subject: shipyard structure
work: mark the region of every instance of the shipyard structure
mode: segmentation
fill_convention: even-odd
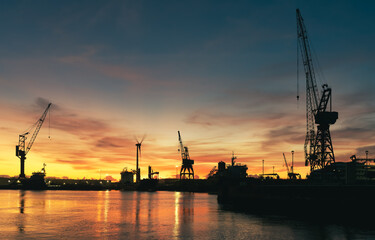
[[[283,179],[267,177],[263,174],[258,178],[250,178],[229,169],[223,169],[219,182],[218,201],[224,204],[229,204],[256,212],[264,213],[268,212],[272,213],[279,212],[296,215],[302,214],[316,217],[321,220],[328,217],[349,217],[351,221],[375,214],[375,210],[371,208],[363,208],[363,204],[375,201],[375,159],[369,159],[367,150],[365,158],[357,158],[354,154],[349,162],[336,162],[330,130],[330,126],[334,124],[338,118],[338,113],[332,110],[332,101],[331,94],[332,90],[327,84],[323,84],[320,92],[317,86],[309,41],[303,18],[297,8],[297,28],[298,46],[302,59],[306,81],[306,124],[307,128],[305,142],[305,164],[310,167],[310,173],[306,179],[299,179],[296,174],[288,169],[288,179]],[[287,163],[284,155],[286,166]]]

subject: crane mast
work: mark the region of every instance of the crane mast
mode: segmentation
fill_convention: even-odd
[[[20,160],[21,161],[20,168],[20,173],[19,177],[21,178],[25,178],[24,168],[24,164],[26,157],[27,154],[30,150],[42,126],[51,105],[51,103],[49,103],[41,117],[38,120],[34,125],[36,127],[28,144],[27,148],[25,143],[29,132],[25,132],[25,133],[19,135],[19,143],[16,147],[16,155]]]
[[[329,129],[329,126],[335,123],[338,117],[338,112],[327,111],[328,102],[331,106],[331,88],[329,88],[327,84],[322,84],[322,96],[320,98],[317,86],[308,37],[304,22],[299,9],[296,10],[297,22],[297,35],[299,47],[303,62],[306,80],[306,124],[307,128],[304,148],[305,152],[305,166],[310,165],[311,171],[323,168],[335,162],[333,147]],[[315,124],[317,124],[317,131],[315,131]]]

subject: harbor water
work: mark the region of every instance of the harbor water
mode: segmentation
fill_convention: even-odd
[[[0,239],[261,239],[375,239],[375,231],[360,224],[356,225],[319,221],[300,218],[289,218],[284,216],[258,215],[229,210],[217,203],[217,196],[204,193],[162,192],[82,191],[38,191],[0,190]],[[367,221],[363,219],[357,221]]]

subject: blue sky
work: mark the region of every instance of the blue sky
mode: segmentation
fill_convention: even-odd
[[[54,144],[64,152],[63,160],[51,155],[51,147],[33,149],[35,168],[48,159],[52,174],[65,175],[57,171],[60,163],[71,167],[68,174],[73,176],[94,175],[96,170],[106,168],[109,174],[114,175],[126,165],[132,168],[134,155],[133,136],[146,134],[144,158],[164,171],[166,177],[174,172],[175,165],[179,164],[177,148],[177,130],[181,130],[196,159],[198,172],[202,176],[220,160],[230,159],[231,150],[239,154],[239,160],[253,167],[253,174],[259,169],[261,158],[284,171],[281,153],[294,149],[303,164],[303,144],[305,129],[304,76],[300,76],[300,101],[297,109],[296,94],[296,25],[295,8],[300,8],[325,81],[332,86],[334,110],[339,111],[339,121],[331,128],[336,155],[339,160],[347,160],[351,154],[362,153],[364,148],[375,150],[373,142],[375,125],[372,121],[375,111],[373,71],[375,63],[375,31],[373,26],[375,5],[374,1],[60,1],[1,1],[0,6],[0,27],[2,34],[0,41],[0,108],[3,113],[1,151],[8,153],[0,158],[1,162],[14,161],[7,170],[17,172],[19,163],[12,153],[18,134],[37,118],[44,108],[39,104],[49,100],[58,106],[52,114],[56,121],[51,127],[56,136]],[[76,146],[83,146],[75,152],[65,145],[73,139]],[[87,129],[77,134],[77,123],[87,124]],[[77,165],[73,160],[83,158],[87,161]],[[88,151],[91,155],[76,155],[81,151]],[[84,167],[94,166],[90,171]]]

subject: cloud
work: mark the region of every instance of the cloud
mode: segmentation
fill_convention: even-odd
[[[42,109],[45,109],[51,101],[48,100],[44,98],[40,97],[38,97],[35,101],[36,105]]]
[[[374,137],[374,135],[375,129],[368,128],[364,127],[363,128],[359,127],[346,127],[344,128],[331,130],[332,134],[335,138],[344,139],[352,139],[350,140],[356,139],[360,140],[361,139],[373,139]]]
[[[89,165],[93,162],[88,161],[90,160],[74,159],[69,160],[65,159],[56,159],[55,162],[60,163],[72,165]]]
[[[188,116],[185,120],[186,123],[200,125],[209,127],[213,126],[234,125],[249,123],[249,119],[242,117],[237,116],[233,116],[228,114],[217,112],[206,110],[196,110]]]
[[[364,158],[366,157],[366,151],[368,151],[368,157],[370,158],[374,158],[375,154],[375,145],[367,145],[369,146],[360,147],[356,149],[356,153],[357,157]]]
[[[136,66],[130,66],[130,64],[121,63],[119,62],[115,64],[111,63],[109,64],[101,61],[97,55],[98,50],[93,50],[90,48],[86,51],[79,55],[74,55],[61,57],[56,60],[71,65],[78,66],[89,69],[90,71],[94,71],[108,77],[121,80],[127,82],[134,84],[140,84],[148,87],[156,85],[166,85],[177,84],[173,81],[168,81],[164,79],[158,79],[155,77],[156,71],[160,71],[160,69],[156,70],[150,70],[150,68],[145,69],[144,67]]]
[[[108,149],[115,148],[120,148],[125,146],[123,145],[129,145],[132,143],[129,139],[116,137],[105,137],[100,139],[99,139],[96,144],[96,147],[103,148],[110,148]]]
[[[284,123],[289,123],[290,116],[285,113],[269,112],[263,112],[253,113],[244,111],[243,113],[233,114],[227,113],[222,111],[218,111],[211,109],[199,109],[191,113],[186,117],[184,121],[189,124],[200,125],[206,127],[228,126],[232,126],[257,125],[262,125],[266,126],[271,127],[275,125],[280,125]]]
[[[55,107],[52,111],[51,128],[55,136],[52,141],[39,138],[38,144],[33,148],[33,152],[48,159],[50,163],[61,164],[65,166],[69,166],[77,170],[85,170],[90,171],[107,166],[111,166],[115,169],[122,168],[122,164],[133,158],[134,139],[118,135],[119,130],[104,119],[99,119],[64,107],[59,105],[53,104]],[[44,110],[46,106],[50,101],[39,96],[30,106],[25,108],[27,112],[40,116],[41,109]],[[127,129],[121,129],[121,134],[126,134]],[[131,157],[129,154],[129,149],[131,149]],[[130,137],[134,134],[128,134]],[[22,108],[17,110],[22,111]],[[52,155],[56,157],[49,157]]]
[[[52,103],[50,111],[52,111],[52,117],[51,128],[56,129],[75,135],[82,137],[87,136],[92,136],[99,133],[110,132],[112,130],[110,126],[102,120],[97,119],[91,117],[83,116],[76,112]],[[38,107],[45,109],[46,107],[51,101],[40,97],[38,97],[35,102]]]

